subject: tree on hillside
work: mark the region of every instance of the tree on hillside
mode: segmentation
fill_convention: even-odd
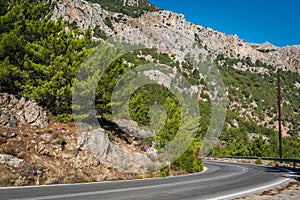
[[[51,20],[51,14],[53,6],[50,1],[44,0],[27,0],[15,1],[11,0],[6,2],[1,1],[0,18],[0,82],[1,86],[0,91],[23,95],[30,98],[34,98],[37,102],[53,113],[55,115],[71,113],[71,99],[74,78],[76,77],[77,71],[80,65],[90,51],[87,46],[91,43],[91,29],[82,34],[77,30],[73,29],[65,22],[61,18],[56,21]],[[78,36],[83,35],[83,37]]]

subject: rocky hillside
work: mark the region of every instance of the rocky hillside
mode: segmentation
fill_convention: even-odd
[[[134,18],[123,13],[111,12],[112,9],[107,8],[101,4],[92,3],[82,0],[73,1],[69,0],[58,0],[56,6],[54,18],[62,16],[67,20],[71,22],[75,22],[79,28],[86,29],[89,25],[93,28],[97,27],[104,31],[107,36],[118,37],[126,41],[133,43],[143,44],[147,47],[156,47],[162,52],[167,52],[171,54],[176,54],[179,61],[183,61],[187,54],[203,61],[216,59],[219,54],[232,58],[245,58],[250,57],[253,62],[257,60],[278,67],[300,73],[300,45],[279,48],[268,43],[262,44],[250,44],[241,39],[236,34],[228,35],[203,26],[194,24],[186,21],[183,15],[164,10],[148,12],[137,18]],[[137,5],[140,1],[124,1],[125,8]]]
[[[5,94],[0,94],[0,125],[10,129],[19,127],[20,126],[26,124],[30,124],[31,126],[35,126],[38,128],[43,128],[47,126],[48,126],[48,120],[46,112],[42,110],[43,109],[39,106],[38,106],[36,102],[31,100],[27,100],[23,97],[19,99],[15,96],[4,93]]]
[[[228,96],[226,121],[219,146],[210,153],[214,155],[231,155],[276,156],[277,146],[276,81],[276,67],[283,68],[282,81],[285,86],[282,94],[283,124],[285,155],[289,157],[299,156],[300,117],[299,113],[300,79],[300,46],[280,48],[269,43],[259,44],[250,44],[234,35],[228,35],[186,21],[183,15],[160,9],[145,0],[115,0],[111,1],[99,0],[57,0],[51,2],[54,9],[52,18],[56,23],[47,19],[49,8],[41,2],[22,1],[15,11],[2,6],[3,18],[0,22],[5,28],[0,34],[4,39],[0,40],[1,91],[0,100],[0,185],[20,185],[66,183],[147,177],[168,175],[171,170],[183,172],[197,172],[202,170],[203,164],[200,155],[203,138],[209,128],[212,102],[214,95],[208,88],[207,80],[202,70],[210,70],[211,65],[217,66],[225,84]],[[99,127],[88,126],[84,131],[78,131],[72,122],[72,108],[82,108],[72,101],[74,90],[74,80],[82,63],[91,54],[91,68],[100,59],[111,59],[105,54],[99,58],[90,53],[99,42],[109,38],[124,41],[133,44],[142,44],[142,50],[130,52],[113,61],[98,84],[95,102]],[[129,112],[135,122],[122,119],[112,119],[112,93],[119,78],[134,68],[147,63],[159,63],[171,72],[167,75],[157,70],[144,70],[142,74],[149,79],[160,84],[151,84],[141,87],[130,97]],[[176,135],[181,125],[197,133],[188,150],[172,163],[166,162],[160,163],[164,155],[159,153]],[[182,124],[180,101],[169,89],[173,80],[180,82],[185,79],[191,82],[178,89],[186,96],[195,95],[200,111],[195,117],[188,116]],[[154,136],[145,128],[150,124],[159,131],[155,137],[144,138],[145,135]],[[86,81],[78,84],[84,91],[83,102],[89,105],[86,90]],[[40,14],[32,11],[42,9],[44,17],[42,21]],[[21,14],[20,20],[12,18],[17,11]],[[197,68],[194,62],[201,62],[203,69]],[[152,121],[153,113],[162,114]],[[20,42],[14,38],[23,38],[25,34],[25,42]],[[111,46],[104,44],[104,51]],[[69,23],[60,22],[60,17]],[[200,127],[193,127],[200,121]],[[88,83],[95,81],[93,76]],[[23,18],[29,22],[23,24]],[[70,122],[64,124],[58,120]],[[181,74],[185,78],[177,78]],[[118,96],[124,98],[120,92]],[[10,92],[15,95],[5,93]]]
[[[154,5],[150,3],[146,0],[114,0],[110,1],[102,0],[88,0],[89,2],[101,4],[100,5],[107,10],[114,12],[122,13],[132,17],[138,17],[148,11],[154,11],[159,9]]]
[[[90,131],[80,132],[76,132],[74,125],[70,124],[60,123],[53,119],[47,117],[47,113],[33,100],[29,100],[4,93],[0,93],[0,186],[12,186],[42,184],[69,183],[98,181],[149,177],[149,171],[153,177],[159,166],[156,150],[129,136],[117,130],[113,131],[108,131],[102,128],[95,129]],[[139,133],[144,131],[136,127],[130,127],[131,132]],[[104,122],[102,127],[106,127]]]
[[[286,72],[290,71],[300,74],[300,45],[279,48],[267,42],[263,44],[256,44],[248,43],[241,39],[236,34],[228,35],[203,26],[194,24],[186,21],[184,15],[164,10],[159,10],[150,12],[146,12],[138,18],[129,16],[123,13],[111,12],[112,8],[107,10],[102,4],[91,3],[83,0],[74,1],[68,0],[60,0],[57,3],[54,13],[54,18],[62,16],[67,20],[75,24],[81,29],[85,29],[90,25],[94,32],[99,34],[94,34],[94,40],[105,39],[109,37],[118,38],[132,44],[142,44],[147,48],[156,48],[159,52],[166,53],[180,63],[181,70],[191,74],[187,69],[186,65],[194,61],[213,62],[217,60],[217,64],[223,66],[230,65],[233,69],[244,72],[245,77],[250,76],[251,73],[256,74],[259,79],[265,75],[269,76],[273,79],[272,84],[265,84],[266,88],[275,87],[274,76],[277,67],[281,68]],[[233,88],[229,85],[233,82],[228,82],[228,90],[235,90],[231,93],[241,93],[239,98],[233,97],[236,101],[229,102],[229,108],[239,113],[239,115],[260,124],[272,128],[279,128],[276,122],[276,105],[268,105],[270,110],[263,112],[258,110],[266,110],[257,105],[260,97],[264,102],[273,97],[268,95],[257,97],[253,100],[254,87],[251,91],[241,91],[249,89],[249,84],[259,84],[260,80],[255,83],[248,82],[244,89],[237,86]],[[293,87],[286,96],[286,98],[293,98],[284,100],[286,105],[290,105],[292,101],[296,102],[297,95],[300,84],[296,79],[291,79],[288,87]],[[288,135],[289,130],[296,129],[299,134],[297,119],[295,118],[283,124],[284,135]],[[298,109],[296,105],[291,111],[286,112],[287,118],[289,114],[296,115]],[[270,90],[270,95],[276,96],[275,92]],[[123,4],[125,8],[135,6]],[[244,95],[250,92],[251,95]],[[147,54],[143,56],[147,59]],[[260,113],[252,113],[258,111]]]
[[[245,155],[252,155],[253,150],[242,150],[238,148],[247,145],[251,142],[258,142],[254,139],[261,135],[264,141],[271,145],[273,149],[266,154],[276,156],[276,132],[278,128],[277,115],[276,87],[277,79],[276,74],[277,68],[282,68],[282,84],[284,85],[282,105],[283,112],[283,135],[296,137],[300,136],[299,112],[300,64],[300,45],[290,46],[279,48],[267,42],[263,44],[256,44],[248,43],[234,34],[228,35],[203,26],[194,24],[185,20],[184,15],[164,10],[146,12],[138,17],[134,17],[108,9],[102,4],[94,4],[83,0],[79,1],[59,0],[54,12],[56,17],[61,16],[75,24],[81,29],[85,29],[90,25],[94,33],[94,40],[105,40],[110,37],[138,45],[142,44],[147,48],[157,49],[161,53],[167,54],[176,64],[165,63],[181,72],[192,82],[197,85],[194,88],[201,102],[205,102],[210,98],[205,95],[210,93],[201,81],[203,74],[199,74],[193,64],[195,62],[213,63],[219,66],[228,94],[227,117],[221,143],[219,148],[231,149],[220,154]],[[287,156],[295,156],[299,154],[286,149]],[[154,60],[152,55],[139,55],[147,60]],[[290,146],[293,142],[287,138],[285,146]],[[240,138],[241,144],[232,138]],[[124,4],[124,8],[133,6]],[[210,114],[207,112],[203,118]]]

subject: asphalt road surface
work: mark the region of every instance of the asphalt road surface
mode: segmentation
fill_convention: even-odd
[[[40,200],[56,199],[71,200],[114,200],[133,199],[137,200],[146,199],[164,200],[187,199],[230,199],[256,191],[266,189],[285,182],[291,180],[290,175],[276,168],[252,165],[244,164],[236,164],[213,162],[204,162],[207,169],[205,172],[195,174],[173,177],[138,180],[81,184],[22,187],[0,188],[0,200],[7,200],[17,199],[22,200],[31,200],[35,199]]]

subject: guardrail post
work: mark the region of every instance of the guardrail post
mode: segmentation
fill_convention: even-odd
[[[293,162],[293,166],[295,170],[296,168],[296,162]]]

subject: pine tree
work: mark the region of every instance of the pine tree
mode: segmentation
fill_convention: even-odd
[[[7,4],[0,2],[5,7],[1,7],[0,28],[1,32],[0,49],[0,74],[1,92],[7,92],[15,94],[20,94],[33,99],[50,111],[55,115],[71,113],[71,104],[74,79],[81,64],[90,51],[88,48],[91,43],[91,30],[89,29],[84,33],[81,39],[78,35],[82,34],[68,26],[61,18],[56,21],[50,19],[52,11],[51,1],[41,0],[26,0],[16,1],[10,0]]]

